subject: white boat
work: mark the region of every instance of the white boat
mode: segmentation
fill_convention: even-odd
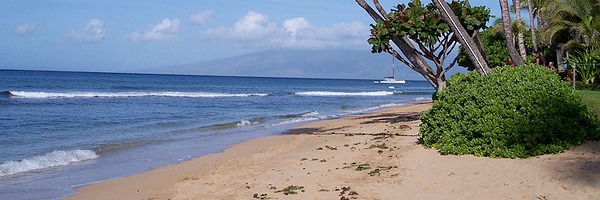
[[[394,74],[395,76],[395,70],[393,70],[393,76],[389,77],[384,77],[384,80],[376,81],[374,81],[374,83],[379,84],[403,84],[407,81],[400,79],[401,80],[395,79]]]
[[[383,84],[403,84],[407,82],[404,80],[397,80],[393,77],[385,77],[384,80],[376,81],[374,81],[374,83]]]

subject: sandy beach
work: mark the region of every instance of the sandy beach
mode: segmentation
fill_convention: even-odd
[[[233,146],[223,152],[198,158],[175,165],[157,169],[127,177],[96,183],[79,188],[79,193],[66,199],[596,199],[600,198],[600,142],[586,142],[561,154],[540,156],[524,159],[496,159],[471,156],[441,156],[436,150],[426,148],[418,144],[419,114],[431,107],[430,102],[393,108],[377,112],[315,122],[297,127],[284,134],[250,140]]]

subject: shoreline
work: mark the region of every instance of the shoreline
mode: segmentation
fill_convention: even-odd
[[[282,134],[252,139],[234,145],[219,153],[211,154],[173,165],[159,168],[130,176],[95,183],[77,188],[78,193],[65,199],[300,199],[337,199],[343,198],[374,199],[397,199],[401,197],[411,199],[451,199],[478,198],[505,199],[509,198],[528,199],[586,199],[600,196],[600,142],[587,142],[564,153],[524,159],[494,159],[471,156],[443,156],[433,149],[429,149],[417,144],[420,113],[430,108],[431,103],[415,103],[368,113],[347,116],[340,118],[317,121],[295,127]]]

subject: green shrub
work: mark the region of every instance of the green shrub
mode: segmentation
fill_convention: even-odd
[[[538,66],[494,68],[489,76],[481,76],[472,72],[465,74],[458,74],[449,79],[447,88],[438,93],[431,109],[426,112],[421,116],[422,124],[420,131],[421,141],[424,145],[438,149],[443,154],[473,154],[477,156],[502,157],[526,157],[550,153],[557,153],[566,149],[570,146],[579,144],[585,139],[599,139],[598,123],[585,106],[581,104],[581,97],[574,92],[567,84],[561,81],[556,73],[549,69]]]
[[[581,78],[582,82],[589,85],[593,85],[597,83],[597,79],[600,78],[600,49],[596,48],[591,49],[587,49],[583,51],[577,51],[575,56],[568,56],[564,59],[568,61],[570,67],[576,66],[576,71]]]

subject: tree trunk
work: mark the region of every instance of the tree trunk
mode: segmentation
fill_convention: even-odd
[[[505,33],[506,45],[508,50],[508,54],[515,64],[519,66],[524,64],[523,60],[520,56],[515,46],[514,35],[511,27],[510,10],[509,12],[508,0],[499,0],[499,1],[501,8],[503,27]]]
[[[564,69],[563,60],[564,49],[561,45],[560,47],[556,49],[556,60],[557,58],[556,63],[557,61],[556,66],[559,70],[562,66]]]
[[[468,53],[469,57],[474,64],[477,72],[482,75],[487,75],[490,70],[485,59],[481,53],[464,27],[460,23],[458,19],[447,3],[443,0],[432,0],[432,1],[441,14],[443,19],[447,22],[450,28]]]
[[[535,24],[534,9],[532,0],[527,0],[527,3],[530,21],[530,25],[531,37],[534,50],[534,51],[538,52],[537,35],[536,30],[534,24]]]
[[[543,14],[541,13],[539,7],[538,10],[536,14],[536,18],[537,24],[536,26],[537,30],[543,30],[543,29],[542,27],[546,24],[543,24]]]
[[[489,61],[484,47],[483,41],[482,41],[480,36],[479,31],[474,31],[474,33],[472,37],[479,50],[483,57],[486,62],[487,62]],[[471,7],[469,0],[465,0],[466,5],[470,7]],[[489,67],[489,63],[488,62],[488,67]]]
[[[518,24],[517,33],[519,52],[520,54],[522,59],[525,60],[527,55],[525,44],[523,30],[524,32],[523,21],[521,15],[521,4],[520,0],[513,0],[513,2],[515,9],[515,17]]]

